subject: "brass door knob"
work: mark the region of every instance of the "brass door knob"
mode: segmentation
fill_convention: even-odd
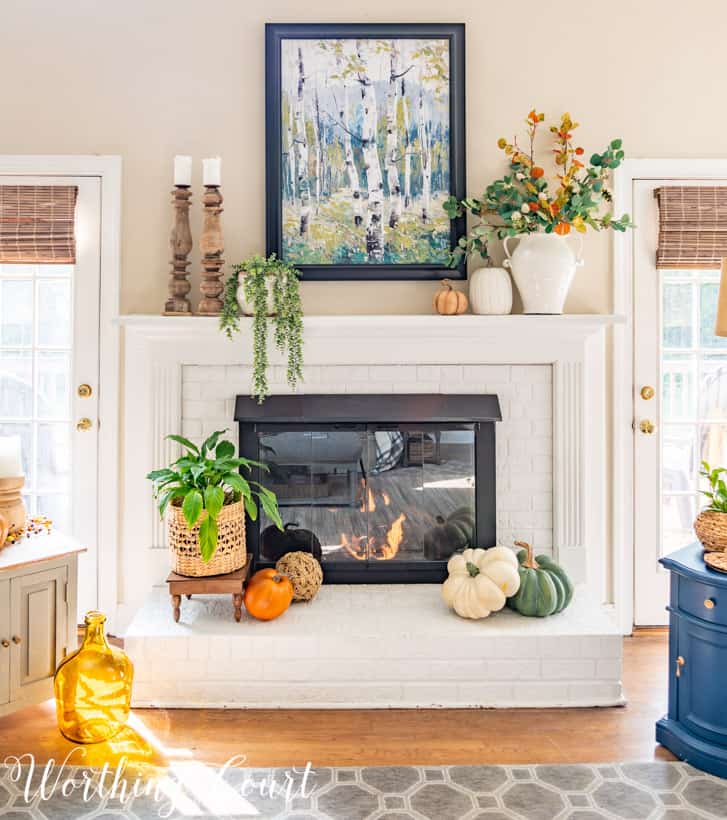
[[[656,425],[649,419],[645,419],[640,422],[639,427],[640,431],[644,434],[649,435],[653,434],[656,429]]]
[[[91,385],[84,383],[79,385],[77,389],[77,393],[80,398],[87,398],[91,397],[93,391]]]
[[[685,664],[685,659],[681,656],[676,657],[676,677],[681,677],[681,670]]]
[[[76,427],[77,431],[82,432],[87,431],[93,427],[93,423],[89,417],[83,417],[77,422]]]
[[[0,641],[0,644],[3,646],[1,647],[7,648],[10,646],[10,642],[6,639],[2,639],[2,641]]]
[[[640,395],[643,400],[650,400],[654,397],[655,393],[654,387],[650,385],[644,385],[640,391]]]
[[[12,637],[12,642],[17,645],[21,645],[22,640],[20,636],[16,635]]]

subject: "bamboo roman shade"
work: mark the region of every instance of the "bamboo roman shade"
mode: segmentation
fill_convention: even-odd
[[[659,231],[656,264],[657,269],[720,269],[722,257],[727,257],[727,186],[663,186],[654,191],[659,207]]]
[[[29,264],[38,263],[63,264],[76,263],[75,221],[75,209],[78,190],[77,186],[59,185],[0,185],[0,263]]]

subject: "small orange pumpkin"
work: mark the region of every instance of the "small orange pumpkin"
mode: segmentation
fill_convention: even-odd
[[[451,315],[462,314],[467,310],[468,304],[468,300],[465,294],[452,288],[450,279],[445,279],[441,281],[442,289],[437,292],[434,297],[434,307],[439,314],[444,315]]]
[[[8,520],[5,516],[0,513],[0,549],[5,545],[9,532],[9,524]]]
[[[258,620],[274,620],[287,610],[293,599],[294,590],[293,585],[289,578],[279,573],[274,568],[270,568],[257,571],[249,581],[244,593],[244,602],[247,612]]]

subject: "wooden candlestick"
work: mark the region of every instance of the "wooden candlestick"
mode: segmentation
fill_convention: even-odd
[[[7,519],[10,533],[24,530],[26,521],[26,512],[21,493],[24,486],[24,476],[9,478],[0,478],[0,513]]]
[[[171,261],[172,269],[170,273],[169,288],[169,297],[165,303],[164,315],[190,315],[192,311],[190,301],[187,297],[191,288],[187,268],[189,264],[188,256],[193,246],[189,217],[191,193],[189,186],[177,185],[172,192],[172,203],[174,207],[174,218],[170,236]]]
[[[222,311],[223,301],[219,298],[223,291],[222,272],[224,261],[222,255],[224,248],[221,222],[222,204],[223,198],[219,190],[219,186],[206,186],[203,198],[204,208],[204,219],[200,243],[202,270],[200,288],[203,297],[199,304],[199,313],[207,315],[217,315]]]

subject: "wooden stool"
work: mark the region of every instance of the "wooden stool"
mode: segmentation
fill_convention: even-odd
[[[248,559],[246,565],[242,568],[233,572],[221,575],[202,577],[189,577],[170,572],[167,581],[169,589],[175,622],[179,622],[180,618],[181,596],[185,594],[189,600],[193,594],[201,595],[206,594],[231,594],[233,603],[235,619],[238,623],[241,619],[244,588],[252,562]]]

